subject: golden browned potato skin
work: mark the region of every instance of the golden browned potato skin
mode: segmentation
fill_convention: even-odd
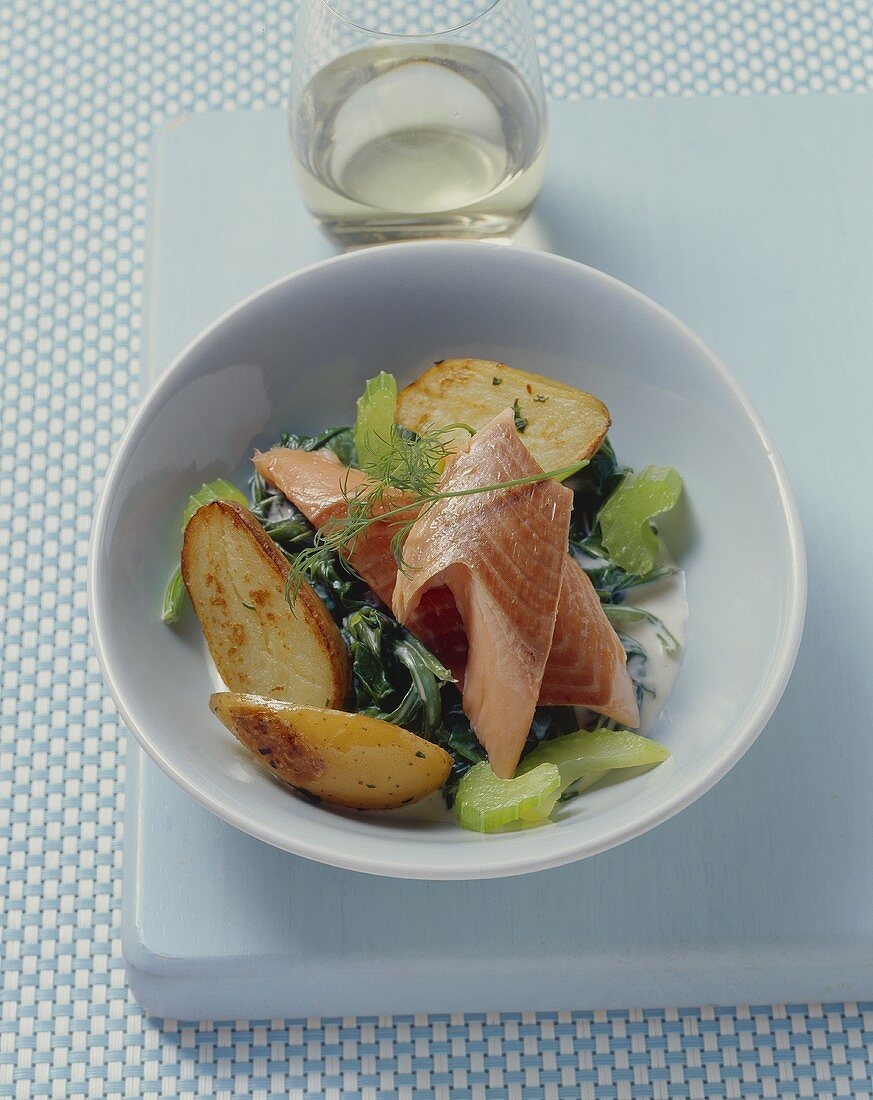
[[[519,413],[527,423],[521,438],[544,471],[561,469],[591,457],[597,451],[611,424],[609,411],[599,399],[568,385],[494,361],[467,358],[441,360],[400,392],[395,417],[397,424],[419,432],[429,426],[438,428],[449,424],[464,423],[478,430],[517,400]],[[455,438],[466,438],[465,434],[458,433]]]
[[[302,704],[341,707],[348,696],[350,678],[348,654],[338,629],[320,597],[303,582],[292,611],[284,596],[290,567],[282,553],[247,510],[235,504],[218,501],[199,508],[186,528],[182,553],[183,578],[219,674],[229,690],[256,694]]]
[[[418,802],[440,788],[446,780],[453,764],[450,756],[443,749],[395,725],[362,715],[315,707],[300,706],[247,694],[215,693],[210,700],[211,710],[263,766],[284,782],[334,805],[361,810],[388,810]]]

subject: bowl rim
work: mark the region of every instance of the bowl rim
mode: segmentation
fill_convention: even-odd
[[[101,673],[125,725],[149,757],[192,798],[235,828],[282,850],[337,868],[390,877],[430,880],[472,880],[513,876],[558,867],[611,849],[637,837],[676,815],[712,788],[736,764],[761,733],[781,699],[793,669],[802,637],[807,599],[807,568],[805,543],[795,496],[776,445],[747,394],[724,364],[689,326],[653,299],[611,275],[583,263],[551,253],[490,242],[438,240],[380,245],[326,258],[286,274],[257,289],[226,310],[187,343],[142,398],[119,441],[105,475],[94,515],[88,553],[87,598],[91,635]],[[153,736],[134,719],[114,672],[114,659],[107,647],[102,621],[112,610],[105,606],[97,565],[106,541],[106,528],[114,487],[164,395],[197,347],[238,314],[286,284],[336,265],[365,264],[388,254],[454,250],[523,255],[545,263],[580,270],[589,279],[652,311],[689,341],[734,396],[754,430],[772,471],[788,539],[787,602],[768,682],[751,710],[740,717],[732,743],[704,768],[661,797],[643,813],[591,839],[573,838],[572,832],[559,844],[553,830],[544,831],[554,843],[544,844],[542,852],[523,856],[507,855],[502,847],[481,845],[479,859],[451,868],[430,869],[421,862],[400,855],[390,860],[368,855],[367,846],[342,850],[251,821],[245,814],[229,809],[173,764]]]

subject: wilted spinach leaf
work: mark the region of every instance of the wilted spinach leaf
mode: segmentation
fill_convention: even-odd
[[[570,534],[571,542],[582,542],[593,533],[597,514],[604,502],[618,487],[631,468],[619,465],[610,441],[606,438],[588,464],[567,483],[575,492]]]
[[[327,449],[333,452],[342,463],[347,466],[357,466],[357,455],[354,442],[353,429],[347,426],[329,428],[318,435],[313,436],[285,433],[281,435],[279,445],[286,447],[308,451]]]

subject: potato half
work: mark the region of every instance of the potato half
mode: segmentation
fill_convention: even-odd
[[[428,426],[439,427],[455,423],[465,423],[478,430],[517,400],[519,414],[526,423],[521,438],[542,468],[547,471],[560,469],[590,457],[597,451],[610,426],[610,412],[599,399],[574,387],[496,362],[476,359],[448,359],[437,363],[399,393],[395,417],[398,424],[419,432]]]
[[[443,749],[395,725],[359,714],[286,703],[251,695],[218,692],[210,698],[210,707],[220,720],[254,756],[278,778],[331,804],[362,810],[386,810],[418,802],[440,788],[449,775],[453,760]]]
[[[230,691],[250,692],[301,704],[335,707],[343,705],[349,690],[349,657],[339,631],[321,599],[306,583],[302,584],[293,611],[285,600],[285,588],[290,566],[278,548],[248,511],[233,503],[219,501],[200,507],[186,527],[182,553],[182,574],[218,672]]]

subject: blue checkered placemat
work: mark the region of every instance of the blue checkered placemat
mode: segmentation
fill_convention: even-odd
[[[88,638],[84,571],[91,514],[100,477],[136,401],[148,139],[156,124],[185,110],[280,106],[284,97],[294,5],[268,0],[0,0],[0,420],[0,617],[3,645],[0,703],[0,1096],[17,1097],[321,1097],[658,1097],[872,1096],[873,1003],[581,1013],[184,1024],[146,1019],[126,991],[118,935],[124,759],[120,722],[105,693]],[[555,97],[873,90],[873,14],[869,0],[588,0],[538,1],[535,18],[548,91]]]

